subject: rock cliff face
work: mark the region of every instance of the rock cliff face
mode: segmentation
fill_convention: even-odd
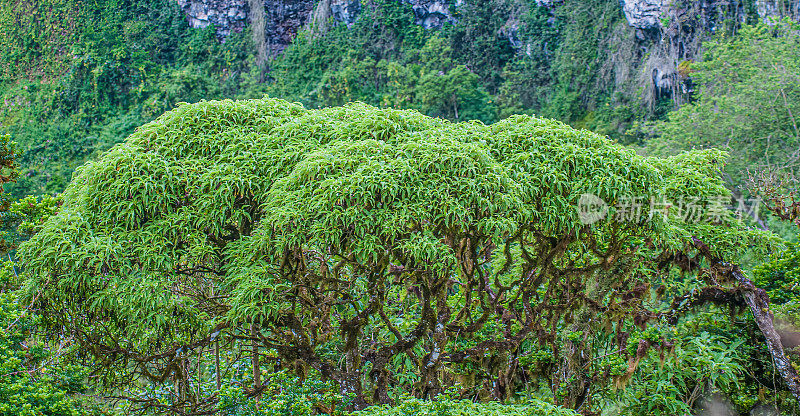
[[[703,24],[702,28],[706,30],[713,30],[723,14],[727,18],[733,18],[742,21],[749,17],[748,2],[741,0],[696,0],[679,2],[662,0],[620,0],[626,18],[632,27],[645,30],[661,28],[669,25],[669,17],[678,17],[688,21],[695,20],[699,23]],[[785,16],[798,20],[800,16],[800,0],[753,0],[749,3],[754,6],[758,17],[765,20],[772,18]],[[695,13],[689,15],[688,11]]]
[[[758,13],[762,18],[766,18],[776,16],[789,16],[795,20],[800,20],[800,1],[794,0],[789,1],[781,0],[755,0],[756,9]]]
[[[210,25],[216,26],[218,37],[223,38],[233,32],[240,32],[245,26],[247,22],[247,17],[249,9],[245,0],[177,0],[177,2],[187,16],[190,27],[199,28],[204,28]]]
[[[660,23],[660,19],[662,12],[663,4],[663,0],[622,0],[623,11],[627,20],[632,27],[642,29],[651,29],[657,27]]]
[[[456,21],[452,16],[450,12],[451,3],[447,0],[402,0],[411,6],[415,15],[415,22],[427,29],[436,28],[440,27],[446,23],[455,23]],[[453,4],[456,8],[459,4]]]
[[[268,52],[272,55],[276,54],[283,50],[294,38],[300,29],[310,21],[310,17],[315,7],[315,1],[307,0],[264,0],[264,10],[266,14],[265,30],[266,40],[269,45]]]
[[[266,41],[269,45],[270,53],[275,55],[288,45],[301,28],[315,20],[322,21],[332,18],[336,21],[352,25],[362,8],[361,0],[262,0],[264,5]],[[213,25],[217,28],[217,36],[222,40],[232,32],[241,32],[252,18],[247,0],[176,0],[183,10],[191,27],[204,28]],[[440,27],[446,23],[457,23],[451,12],[451,7],[457,7],[463,0],[398,0],[409,5],[415,13],[416,23],[428,29]]]
[[[649,75],[654,96],[666,94],[677,97],[691,89],[685,74],[679,70],[681,63],[699,59],[702,41],[712,34],[720,30],[723,24],[738,24],[759,19],[764,20],[780,17],[800,18],[800,0],[757,0],[749,2],[742,0],[696,0],[688,1],[648,0],[619,0],[628,24],[635,29],[638,47],[644,52],[642,66],[643,72]]]
[[[755,3],[758,14],[763,18],[786,16],[790,17],[796,21],[800,19],[800,1],[796,0],[755,0]]]
[[[652,88],[651,95],[657,97],[664,94],[676,96],[691,89],[678,69],[683,62],[697,60],[702,40],[718,30],[720,25],[786,16],[800,21],[800,0],[618,0],[625,19],[634,32],[634,49],[640,51],[625,64],[644,76],[640,84],[649,83]],[[222,40],[232,32],[240,32],[253,18],[250,5],[263,3],[263,42],[269,55],[277,55],[289,44],[303,27],[310,25],[324,29],[332,21],[351,25],[369,2],[362,0],[176,0],[187,15],[190,26],[199,28],[216,25],[218,37]],[[466,3],[486,0],[395,0],[405,4],[413,10],[416,23],[428,29],[439,28],[446,24],[458,24],[453,12]],[[512,47],[523,50],[528,43],[519,37],[518,20],[513,15],[497,35],[510,40]],[[554,9],[566,2],[583,0],[535,0],[536,5]],[[531,6],[530,1],[506,0],[519,11]]]
[[[663,0],[618,0],[629,25],[637,30],[676,32],[672,23],[699,28],[703,31],[714,31],[721,16],[744,21],[748,12],[745,0],[689,0],[680,2]],[[267,20],[266,27],[268,42],[280,49],[291,41],[299,29],[313,20],[315,16],[351,24],[355,21],[362,8],[361,0],[263,0]],[[223,38],[232,32],[240,32],[250,19],[247,0],[176,0],[187,16],[190,26],[201,28],[215,24],[219,38]],[[477,0],[397,0],[409,5],[414,12],[417,24],[427,28],[437,28],[447,23],[458,23],[451,12],[465,1],[481,1]],[[800,20],[800,0],[751,0],[760,18],[765,19],[772,17],[787,16]],[[538,6],[556,7],[566,0],[534,0]]]
[[[353,23],[361,10],[361,4],[360,0],[330,0],[330,5],[331,15],[335,20],[349,25]]]

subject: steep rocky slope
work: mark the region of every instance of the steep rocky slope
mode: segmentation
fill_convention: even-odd
[[[796,20],[800,17],[800,0],[690,0],[682,1],[660,0],[620,0],[619,3],[632,34],[619,49],[631,52],[619,58],[627,61],[626,78],[636,74],[639,86],[649,86],[642,93],[644,99],[653,102],[659,97],[667,95],[678,101],[692,88],[687,82],[686,73],[681,70],[681,63],[697,60],[702,40],[722,27],[777,17],[788,16]],[[309,25],[324,26],[331,20],[351,25],[364,7],[370,7],[369,3],[358,0],[177,0],[187,16],[190,26],[200,28],[215,24],[218,37],[222,40],[232,32],[241,32],[248,23],[255,21],[250,5],[255,1],[263,1],[263,38],[255,37],[257,43],[263,43],[269,56],[276,56],[287,46],[302,28]],[[416,23],[427,29],[435,29],[447,24],[458,24],[458,11],[465,3],[479,0],[399,0],[413,9]],[[505,0],[513,11],[507,16],[508,22],[499,30],[498,35],[509,40],[514,47],[523,52],[530,48],[530,39],[520,38],[519,15],[531,7],[557,8],[565,3],[582,0]],[[618,73],[620,64],[615,63]]]
[[[619,0],[620,5],[631,27],[640,30],[672,30],[672,17],[684,24],[695,26],[707,31],[713,31],[721,18],[743,21],[755,14],[763,20],[772,17],[789,16],[795,19],[800,18],[800,0],[693,0],[681,1],[656,0]],[[284,43],[303,26],[320,17],[332,17],[338,22],[353,23],[361,9],[361,0],[262,0],[267,17],[270,34],[281,39],[276,43]],[[232,31],[240,32],[251,17],[247,0],[176,0],[186,14],[191,27],[202,28],[212,25],[216,25],[218,35],[223,38]],[[479,0],[398,0],[409,5],[413,10],[419,24],[426,28],[437,28],[446,23],[457,23],[451,12],[466,2]],[[576,0],[534,0],[530,2],[543,7],[556,7],[565,1],[580,1]],[[524,6],[524,0],[509,0]]]
[[[279,53],[288,45],[301,28],[312,23],[324,24],[331,17],[337,22],[351,24],[357,17],[362,7],[360,0],[263,0],[263,8],[265,15],[266,41],[269,45],[269,50],[272,55]],[[204,28],[210,25],[216,26],[218,38],[223,39],[232,32],[239,32],[254,18],[248,0],[177,0],[186,14],[190,27]],[[437,28],[446,23],[457,23],[451,14],[451,7],[458,7],[463,0],[450,1],[446,0],[403,0],[413,9],[416,19],[416,23],[428,29]]]

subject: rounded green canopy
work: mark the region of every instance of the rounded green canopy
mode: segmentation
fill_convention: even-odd
[[[745,228],[725,209],[712,219],[693,222],[674,209],[678,201],[709,201],[730,196],[718,174],[725,155],[716,151],[690,152],[666,159],[647,158],[594,133],[537,117],[515,116],[488,126],[478,122],[453,123],[408,111],[375,108],[361,103],[315,111],[274,98],[242,101],[214,101],[182,105],[136,130],[126,141],[78,170],[64,194],[64,205],[20,251],[24,263],[27,293],[55,326],[77,337],[107,370],[110,382],[132,375],[156,382],[188,383],[190,376],[180,363],[201,359],[204,346],[224,339],[231,351],[246,348],[239,340],[257,341],[287,363],[298,361],[317,370],[363,400],[387,401],[386,386],[392,379],[394,357],[415,350],[415,392],[436,391],[453,382],[461,365],[496,366],[503,360],[477,360],[477,356],[520,354],[525,339],[558,349],[556,328],[598,313],[605,317],[581,323],[604,328],[635,316],[648,316],[642,302],[630,303],[630,296],[647,297],[646,291],[634,289],[653,280],[666,254],[686,253],[693,238],[701,240],[719,258],[732,259],[757,242],[764,248],[766,236]],[[586,197],[601,208],[600,216],[588,222],[580,213]],[[502,373],[491,368],[486,377],[507,377],[500,386],[512,384],[517,370]],[[639,201],[640,210],[622,215],[624,201]],[[652,201],[661,204],[653,216]]]

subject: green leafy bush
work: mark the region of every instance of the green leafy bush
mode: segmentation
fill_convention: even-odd
[[[421,398],[459,384],[461,397],[512,398],[535,375],[550,391],[556,403],[571,407],[592,406],[592,392],[612,382],[605,361],[595,361],[590,335],[609,334],[608,354],[629,358],[623,337],[609,336],[642,324],[640,316],[650,316],[648,284],[671,264],[658,259],[681,250],[696,256],[695,241],[702,240],[712,255],[732,259],[751,244],[768,251],[770,235],[742,227],[731,212],[723,211],[713,223],[688,221],[674,213],[617,222],[612,207],[608,217],[590,226],[581,219],[576,205],[587,192],[612,203],[629,194],[673,199],[714,197],[728,193],[717,173],[725,154],[713,151],[685,153],[668,159],[644,158],[606,138],[550,120],[519,115],[489,126],[478,122],[453,123],[411,111],[379,109],[359,103],[314,111],[279,99],[187,103],[138,129],[127,141],[81,169],[63,195],[64,204],[21,249],[29,301],[42,310],[51,331],[71,331],[96,361],[107,387],[111,389],[162,386],[152,403],[177,411],[202,408],[216,399],[216,391],[197,387],[208,378],[210,344],[218,345],[226,358],[252,355],[252,385],[259,385],[260,357],[269,350],[285,369],[318,371],[359,409],[407,393]],[[517,365],[529,355],[530,368]]]
[[[77,403],[69,394],[83,389],[82,382],[86,374],[79,366],[63,366],[48,360],[51,354],[50,346],[30,336],[37,329],[37,319],[22,308],[14,295],[4,290],[0,290],[0,356],[0,416],[76,416],[84,414]],[[13,278],[13,263],[5,262],[0,277],[0,287],[8,287],[8,279]]]
[[[660,358],[656,354],[643,362],[640,370],[623,390],[609,397],[611,403],[624,409],[623,414],[634,416],[660,414],[691,414],[698,401],[716,392],[723,392],[736,397],[745,392],[743,385],[745,361],[749,358],[744,343],[744,339],[735,340],[705,332],[693,332],[684,325],[673,333],[671,350]]]
[[[765,289],[769,295],[772,303],[779,305],[791,304],[795,308],[800,302],[800,245],[796,243],[790,245],[785,251],[776,255],[774,259],[759,266],[754,269],[754,282],[761,288]]]
[[[332,382],[321,382],[315,374],[312,378],[304,380],[283,371],[269,374],[264,382],[265,387],[258,399],[246,396],[243,385],[227,385],[220,393],[219,414],[223,416],[309,416],[321,414],[333,416],[342,416],[351,414],[347,410],[351,403],[349,399],[341,397],[337,388]]]
[[[17,290],[20,280],[17,265],[11,261],[3,261],[0,265],[0,416],[85,416],[102,414],[91,400],[80,400],[74,394],[86,391],[84,381],[87,375],[86,367],[69,362],[60,362],[60,354],[74,351],[74,346],[67,337],[57,340],[41,336],[39,316],[19,300]],[[0,137],[0,213],[2,217],[3,239],[0,245],[0,256],[8,256],[8,250],[14,249],[19,240],[17,226],[21,221],[26,227],[20,232],[27,236],[34,234],[45,219],[53,214],[58,204],[57,199],[46,197],[40,204],[32,196],[21,202],[13,202],[3,190],[3,185],[17,178],[14,144],[6,135]]]
[[[353,414],[353,416],[578,416],[573,411],[555,406],[548,403],[536,400],[532,400],[526,403],[516,404],[504,404],[495,402],[485,403],[476,403],[471,401],[446,399],[430,401],[424,401],[412,399],[406,399],[394,406],[376,406]]]

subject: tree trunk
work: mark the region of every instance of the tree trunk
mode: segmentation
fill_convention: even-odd
[[[756,287],[750,280],[746,278],[738,267],[734,266],[731,272],[740,285],[743,298],[751,310],[757,325],[766,339],[768,349],[772,357],[776,370],[784,380],[788,388],[795,397],[800,401],[800,377],[785,354],[781,342],[780,337],[774,327],[773,318],[769,308],[769,300],[768,296],[764,290]]]
[[[334,379],[339,385],[340,392],[343,397],[353,397],[352,410],[357,411],[362,410],[369,406],[364,397],[363,392],[363,388],[361,384],[357,369],[354,373],[346,372],[340,373],[338,378]]]
[[[578,411],[583,405],[587,397],[590,388],[590,384],[585,375],[585,367],[589,360],[584,344],[588,331],[580,314],[576,322],[568,326],[564,332],[564,336],[573,333],[582,333],[582,341],[566,339],[560,352],[560,362],[555,377],[553,391],[560,397],[556,397],[558,403],[567,408]]]
[[[254,322],[251,326],[251,332],[253,337],[252,352],[252,368],[254,383],[254,390],[258,393],[255,395],[257,401],[260,396],[260,390],[262,386],[261,381],[261,372],[259,359],[258,352],[258,341],[256,341],[257,335],[257,327]]]
[[[221,391],[221,382],[220,359],[220,354],[219,341],[216,341],[214,346],[215,362],[215,377],[217,392]]]

